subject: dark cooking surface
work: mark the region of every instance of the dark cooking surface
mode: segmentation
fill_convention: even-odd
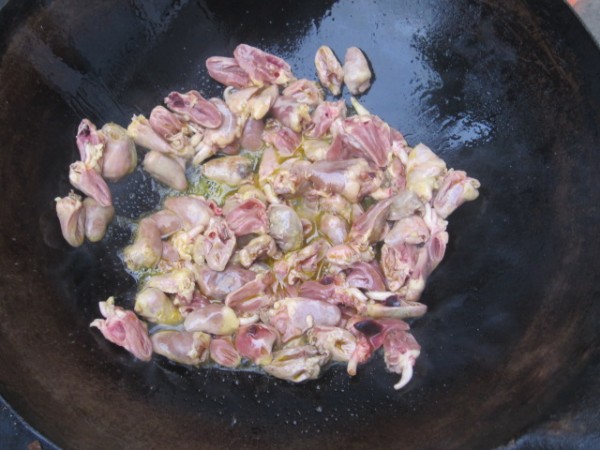
[[[248,7],[233,7],[227,2],[103,2],[54,1],[32,2],[23,26],[2,27],[0,49],[5,52],[0,69],[0,182],[4,210],[0,220],[0,394],[38,430],[65,448],[121,448],[222,446],[275,447],[386,447],[402,444],[406,448],[482,448],[504,444],[551,411],[553,401],[564,400],[598,349],[599,243],[595,233],[600,197],[599,169],[600,53],[562,1],[484,0],[297,2],[247,2]],[[349,379],[341,368],[329,372],[320,380],[297,386],[255,374],[187,370],[158,359],[152,364],[140,364],[87,328],[90,320],[98,315],[97,302],[113,294],[122,302],[131,302],[134,285],[114,253],[129,237],[129,229],[117,220],[107,241],[72,250],[61,239],[51,199],[68,191],[67,166],[75,158],[74,133],[81,116],[125,124],[133,112],[147,113],[169,90],[197,88],[215,96],[222,88],[206,81],[202,61],[212,54],[229,55],[239,41],[257,45],[289,59],[298,75],[313,78],[312,58],[317,47],[325,42],[340,54],[350,45],[359,45],[371,60],[377,78],[362,103],[405,134],[410,144],[426,142],[452,166],[463,169],[483,183],[479,200],[463,206],[450,220],[450,242],[446,258],[432,277],[422,300],[430,306],[429,314],[414,323],[414,334],[424,348],[412,382],[400,393],[390,388],[396,376],[385,373],[380,357],[361,369],[356,379]],[[139,170],[128,181],[113,186],[117,214],[132,218],[155,204],[148,180]]]
[[[499,447],[498,450],[541,450],[570,448],[591,449],[600,448],[600,413],[597,400],[600,396],[600,360],[586,369],[573,390],[569,390],[541,419],[541,422],[527,429],[526,433],[504,446]],[[39,440],[42,444],[43,450],[56,450],[57,447],[34,433],[5,406],[0,406],[0,449],[5,450],[25,449],[33,440]]]

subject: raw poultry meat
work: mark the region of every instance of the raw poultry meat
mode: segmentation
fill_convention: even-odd
[[[99,304],[103,318],[92,322],[108,340],[125,348],[139,359],[150,360],[153,352],[181,364],[196,366],[215,364],[232,369],[259,368],[269,375],[295,382],[318,378],[330,364],[345,364],[351,376],[381,348],[387,369],[401,378],[393,387],[399,390],[409,382],[421,350],[406,321],[425,315],[428,306],[420,301],[429,275],[441,262],[448,244],[447,217],[463,203],[477,198],[479,182],[460,170],[448,169],[445,162],[423,143],[411,148],[402,134],[381,118],[368,111],[352,96],[350,109],[344,99],[328,100],[325,90],[338,97],[345,87],[353,96],[365,93],[371,86],[372,73],[364,53],[356,47],[347,48],[343,67],[328,46],[319,47],[314,58],[319,82],[295,78],[290,65],[284,59],[243,43],[233,50],[233,57],[215,56],[205,61],[209,76],[226,86],[223,98],[206,98],[197,90],[170,93],[148,116],[135,115],[126,130],[113,123],[98,129],[88,118],[81,121],[76,138],[80,159],[71,165],[69,178],[74,187],[89,197],[84,200],[73,191],[55,204],[64,237],[73,247],[101,239],[115,213],[108,181],[117,181],[132,171],[137,163],[136,145],[147,150],[142,165],[147,174],[168,188],[158,209],[140,218],[132,243],[122,251],[126,267],[142,280],[135,301],[135,312],[115,305],[112,298]]]

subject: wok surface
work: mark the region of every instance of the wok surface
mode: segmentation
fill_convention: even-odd
[[[562,1],[504,0],[456,0],[320,2],[247,2],[243,8],[227,2],[84,2],[58,0],[25,3],[0,35],[0,181],[3,212],[0,222],[0,394],[41,433],[63,448],[282,448],[330,447],[487,448],[506,443],[540,418],[597,355],[599,307],[597,226],[599,215],[600,52]],[[386,373],[381,357],[373,358],[352,380],[337,366],[316,381],[295,385],[254,373],[186,369],[157,358],[150,364],[140,363],[87,327],[98,314],[97,303],[111,295],[131,307],[136,283],[125,271],[117,253],[131,238],[129,220],[156,206],[159,192],[139,168],[128,180],[111,185],[118,216],[104,242],[73,249],[62,241],[52,199],[68,192],[68,164],[77,158],[74,137],[78,121],[84,116],[99,124],[112,120],[125,126],[133,113],[147,113],[171,90],[199,89],[208,95],[220,95],[223,88],[207,79],[203,61],[211,55],[228,55],[242,41],[287,58],[298,77],[314,78],[313,58],[318,45],[329,44],[340,57],[348,46],[357,45],[367,54],[375,73],[374,85],[360,100],[370,110],[404,133],[411,146],[424,141],[453,167],[465,170],[483,183],[479,199],[460,208],[450,219],[450,241],[445,259],[431,277],[422,299],[430,311],[413,324],[413,333],[423,348],[411,383],[399,393],[391,388],[398,376]]]

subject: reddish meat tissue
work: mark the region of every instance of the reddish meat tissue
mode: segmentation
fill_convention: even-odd
[[[161,207],[141,217],[130,245],[122,251],[124,264],[141,280],[133,311],[115,305],[113,297],[99,305],[103,318],[91,322],[105,338],[131,352],[138,360],[150,361],[153,353],[189,366],[215,365],[242,370],[252,368],[293,383],[318,378],[330,364],[345,364],[351,376],[380,349],[387,369],[401,377],[392,387],[399,390],[410,381],[420,349],[407,321],[424,315],[428,307],[420,301],[429,275],[441,263],[448,243],[447,219],[460,205],[478,197],[479,182],[462,171],[447,168],[446,163],[423,143],[410,147],[403,135],[385,120],[367,111],[353,96],[348,104],[341,96],[345,89],[354,96],[371,90],[372,71],[364,53],[355,46],[346,50],[343,66],[330,47],[322,46],[315,52],[316,81],[296,78],[286,60],[246,44],[239,44],[231,55],[209,57],[205,63],[209,76],[226,87],[222,98],[205,98],[199,91],[171,92],[147,117],[135,115],[127,129],[109,123],[100,129],[84,118],[75,137],[81,160],[71,164],[69,180],[88,200],[73,192],[57,201],[57,212],[65,240],[74,247],[100,240],[118,211],[112,205],[111,185],[137,168],[136,146],[147,150],[142,167],[161,186]]]

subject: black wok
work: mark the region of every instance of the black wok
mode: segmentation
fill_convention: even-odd
[[[47,438],[64,448],[308,448],[489,448],[509,442],[546,414],[554,402],[568,394],[584,369],[598,356],[600,241],[597,236],[600,195],[600,52],[562,0],[479,0],[251,2],[199,1],[40,1],[9,2],[0,14],[0,198],[0,393],[10,405]],[[480,199],[462,207],[450,220],[450,243],[445,260],[431,278],[423,298],[430,311],[412,327],[423,348],[412,383],[399,393],[390,388],[397,376],[386,373],[380,357],[370,362],[352,380],[337,366],[319,380],[296,386],[258,374],[179,368],[157,358],[151,364],[140,363],[87,327],[98,314],[97,303],[111,295],[130,306],[136,287],[115,252],[129,241],[130,231],[123,219],[114,222],[106,241],[72,250],[62,239],[54,213],[53,197],[68,193],[67,167],[77,157],[73,137],[80,117],[126,124],[133,113],[146,113],[170,91],[194,88],[219,96],[222,88],[207,79],[203,61],[210,55],[229,55],[240,41],[255,45],[289,59],[297,76],[315,77],[312,61],[316,47],[325,42],[341,55],[352,44],[364,49],[376,74],[374,86],[362,99],[365,106],[405,133],[409,143],[426,142],[453,167],[463,169],[482,182]],[[112,187],[118,216],[132,218],[155,206],[158,196],[147,177],[140,171]]]

